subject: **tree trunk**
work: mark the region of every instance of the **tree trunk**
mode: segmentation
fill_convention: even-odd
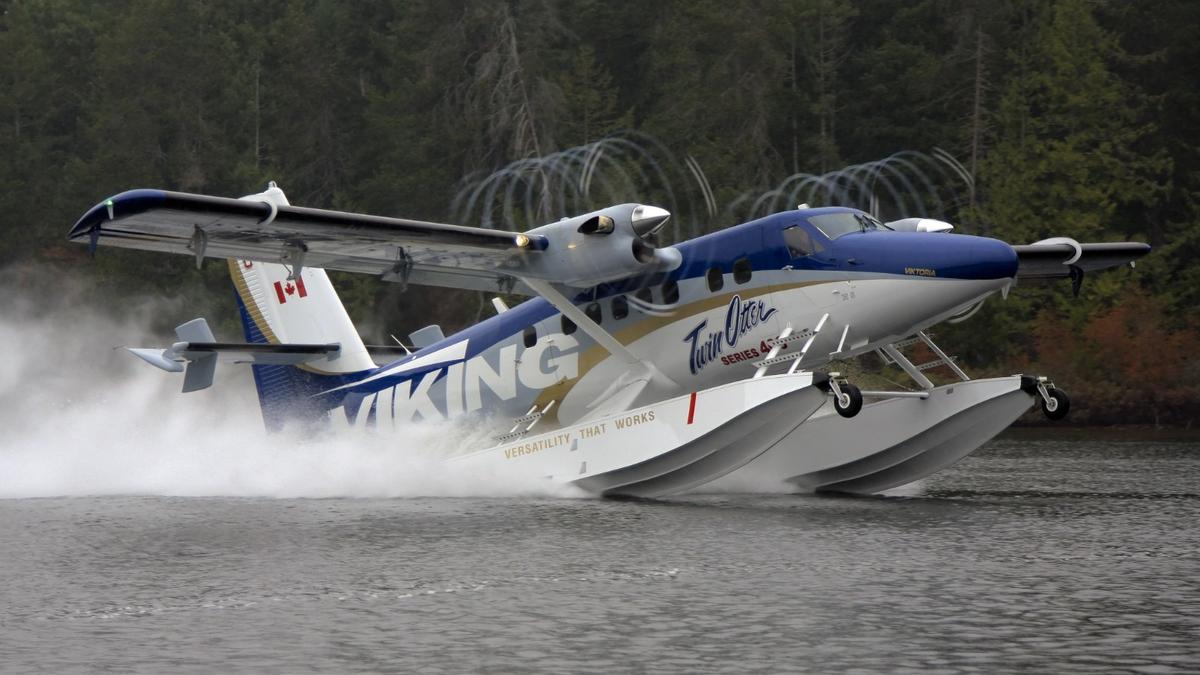
[[[976,201],[975,182],[977,177],[980,148],[982,117],[983,66],[983,34],[981,29],[977,28],[977,41],[975,53],[975,69],[974,98],[972,114],[970,172],[971,180],[969,200],[971,209],[976,208]]]

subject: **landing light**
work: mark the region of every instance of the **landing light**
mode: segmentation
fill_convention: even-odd
[[[516,234],[514,241],[517,247],[523,248],[527,247],[530,243],[530,239],[527,235],[523,234]]]

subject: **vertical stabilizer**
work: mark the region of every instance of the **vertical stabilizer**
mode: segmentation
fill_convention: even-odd
[[[258,344],[310,343],[315,344],[338,343],[341,347],[338,353],[300,365],[253,365],[252,370],[266,427],[270,431],[279,431],[290,419],[310,423],[323,419],[327,412],[341,404],[344,393],[322,394],[350,382],[376,368],[323,269],[306,268],[294,279],[288,280],[289,270],[283,265],[230,259],[229,264],[246,341]]]
[[[375,367],[361,339],[324,270],[315,268],[303,268],[298,276],[291,280],[289,267],[280,264],[229,260],[230,270],[238,295],[250,319],[268,344],[305,343],[317,344],[338,343],[341,347],[339,352],[321,360],[309,362],[304,368],[320,373],[329,374],[355,373]]]
[[[246,340],[252,343],[281,344],[297,343],[320,344],[338,343],[341,350],[324,358],[295,366],[256,365],[252,368],[266,425],[269,430],[279,430],[288,419],[314,420],[341,403],[343,395],[321,393],[352,381],[375,366],[324,269],[231,259],[228,264],[236,292]],[[266,192],[242,198],[280,206],[288,204],[283,192],[272,184]]]

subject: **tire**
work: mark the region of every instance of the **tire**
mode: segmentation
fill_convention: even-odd
[[[1047,392],[1056,403],[1056,407],[1052,410],[1049,407],[1046,400],[1042,398],[1041,405],[1044,415],[1049,419],[1053,421],[1058,421],[1063,419],[1068,415],[1070,407],[1070,402],[1066,393],[1060,389],[1054,388],[1050,388]]]
[[[835,409],[839,415],[845,418],[853,418],[858,414],[863,405],[863,398],[860,389],[856,386],[852,384],[842,384],[840,387],[844,396],[849,399],[848,404],[843,407],[842,397],[835,396],[834,403]]]

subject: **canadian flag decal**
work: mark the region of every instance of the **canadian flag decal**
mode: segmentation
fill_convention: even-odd
[[[307,294],[302,277],[297,276],[294,282],[290,281],[281,282],[277,281],[273,284],[280,304],[285,304],[289,296],[297,295],[301,298],[305,298]]]

